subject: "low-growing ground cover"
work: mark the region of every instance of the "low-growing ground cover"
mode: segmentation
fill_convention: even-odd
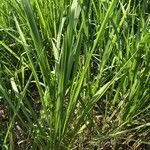
[[[86,149],[150,149],[150,62],[150,2],[147,0],[79,0],[20,0],[1,0],[0,5],[0,149],[27,149],[44,150],[75,149],[79,150]]]

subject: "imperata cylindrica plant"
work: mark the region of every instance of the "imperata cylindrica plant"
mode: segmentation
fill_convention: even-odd
[[[148,149],[150,138],[150,112],[150,66],[149,62],[150,50],[150,28],[149,1],[125,0],[67,0],[10,0],[1,0],[0,7],[0,149],[8,149],[12,150],[19,149],[51,150],[78,149]]]

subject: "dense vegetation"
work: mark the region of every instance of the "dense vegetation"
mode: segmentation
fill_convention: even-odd
[[[150,0],[38,0],[1,0],[0,3],[0,148],[3,149],[15,150],[20,149],[24,150],[31,149],[36,150],[83,149],[149,149],[150,139],[150,52]]]

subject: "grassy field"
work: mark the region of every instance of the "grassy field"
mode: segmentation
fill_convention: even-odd
[[[0,149],[5,150],[88,150],[131,150],[150,150],[150,8],[150,0],[1,0],[0,3]]]

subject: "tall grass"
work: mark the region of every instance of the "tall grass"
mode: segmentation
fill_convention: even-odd
[[[150,28],[149,1],[142,1],[130,0],[126,1],[122,0],[102,1],[90,0],[92,1],[80,0],[67,1],[59,0],[38,0],[24,0],[20,1],[14,0],[9,1],[5,0],[1,0],[0,9],[0,111],[1,123],[0,144],[2,149],[85,149],[104,148],[108,141],[110,147],[116,148],[123,147],[123,143],[127,145],[132,145],[132,148],[141,146],[143,144],[150,144],[150,119],[150,93],[150,67],[149,63],[150,57]]]

